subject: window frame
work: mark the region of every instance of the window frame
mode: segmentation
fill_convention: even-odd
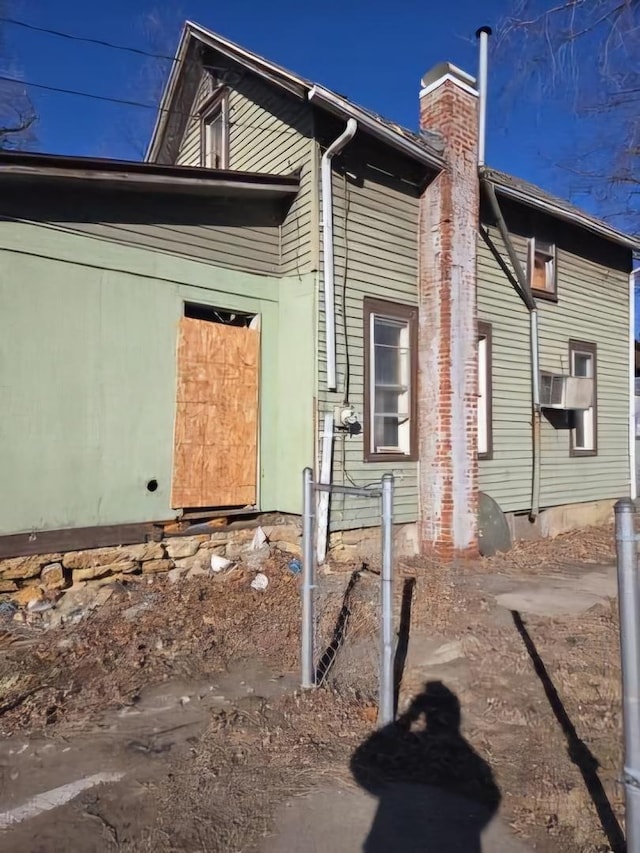
[[[204,168],[227,170],[229,166],[229,107],[228,92],[225,90],[214,93],[205,103],[200,111],[200,165]],[[221,163],[219,167],[206,165],[207,155],[207,129],[211,121],[220,114],[222,125],[222,142]]]
[[[555,303],[558,303],[558,276],[557,253],[557,248],[556,243],[538,240],[534,237],[530,237],[528,241],[527,266],[527,280],[531,294],[536,298]],[[553,265],[552,269],[553,273],[553,291],[536,289],[533,285],[533,273],[535,261],[535,256],[537,251],[544,252],[551,260]],[[537,249],[536,243],[544,244],[545,248]]]
[[[417,388],[418,370],[418,307],[366,297],[363,302],[364,345],[364,421],[363,428],[364,462],[414,462],[418,460]],[[373,408],[372,402],[373,376],[371,372],[374,362],[372,355],[372,318],[376,316],[406,323],[409,331],[409,452],[379,452],[371,449]]]
[[[478,443],[477,452],[478,460],[493,460],[493,423],[492,400],[493,395],[492,378],[492,325],[484,321],[478,321],[478,333],[477,338],[478,348],[481,340],[485,340],[485,400],[484,411],[486,419],[486,436],[487,450],[481,452]],[[478,349],[477,361],[478,377],[478,402],[480,399],[480,358]],[[480,416],[480,406],[478,405],[477,413],[478,425]]]
[[[592,406],[587,410],[576,410],[571,413],[570,446],[570,457],[574,458],[589,457],[594,457],[598,455],[598,416],[597,393],[597,343],[571,339],[569,339],[569,375],[574,377],[573,356],[576,352],[590,355],[592,360],[593,396]],[[575,447],[575,422],[576,416],[588,411],[592,412],[592,448],[588,449]]]

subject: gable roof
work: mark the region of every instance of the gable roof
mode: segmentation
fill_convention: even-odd
[[[640,240],[616,229],[607,223],[589,214],[565,200],[553,195],[533,184],[495,169],[482,167],[479,174],[494,184],[497,193],[506,198],[510,198],[527,206],[539,210],[557,218],[582,227],[606,239],[631,249],[636,252],[640,252]]]
[[[184,26],[171,72],[160,103],[153,132],[145,159],[152,162],[157,157],[171,108],[186,62],[189,50],[195,40],[245,67],[261,78],[276,86],[312,103],[324,110],[346,120],[355,118],[363,130],[420,163],[440,171],[445,165],[440,138],[436,133],[417,134],[371,111],[352,102],[343,96],[296,74],[244,48],[191,21],[187,21]]]
[[[238,63],[262,79],[345,120],[353,117],[364,131],[414,160],[438,171],[446,167],[441,137],[435,132],[423,131],[416,133],[352,102],[343,96],[296,74],[248,50],[196,23],[188,21],[184,25],[172,68],[157,113],[155,125],[145,158],[153,163],[158,155],[172,109],[173,100],[179,88],[183,73],[188,64],[188,53],[195,43],[199,43]],[[499,194],[552,216],[571,223],[636,252],[640,252],[640,238],[634,238],[583,211],[567,201],[557,197],[530,183],[494,169],[482,167],[479,175],[491,181]]]

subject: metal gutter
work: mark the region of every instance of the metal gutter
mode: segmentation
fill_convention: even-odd
[[[134,161],[114,161],[98,158],[89,158],[42,154],[27,154],[20,152],[0,152],[0,179],[4,184],[32,182],[68,182],[113,185],[121,189],[200,193],[211,195],[229,195],[235,192],[259,195],[295,195],[299,189],[299,179],[297,175],[273,175],[261,173],[216,170],[179,166],[170,166]]]

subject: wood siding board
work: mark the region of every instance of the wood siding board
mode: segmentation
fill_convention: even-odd
[[[565,249],[558,240],[558,303],[539,302],[540,352],[541,370],[569,373],[568,346],[570,338],[595,342],[598,349],[598,456],[574,458],[570,456],[569,430],[554,427],[543,414],[541,437],[542,467],[540,505],[544,507],[609,498],[628,494],[629,482],[627,439],[628,409],[628,278],[625,272],[609,268]],[[529,355],[529,320],[527,311],[483,241],[478,239],[478,308],[480,318],[491,323],[493,332],[493,393],[494,459],[480,461],[480,487],[495,499],[504,511],[524,511],[531,508],[531,401]],[[516,235],[513,239],[521,259],[526,261],[526,238]],[[506,254],[496,229],[489,228],[490,235],[504,258]]]
[[[116,194],[99,190],[58,194],[43,189],[36,197],[32,194],[5,193],[0,204],[0,212],[5,218],[48,224],[72,233],[89,235],[113,242],[206,261],[220,266],[264,274],[277,273],[279,262],[279,214],[276,204],[262,202],[253,205],[249,214],[243,201],[177,199],[171,196],[134,196],[126,203]]]
[[[415,193],[398,182],[392,187],[375,180],[355,155],[356,163],[348,168],[358,176],[356,182],[346,178],[336,169],[333,174],[336,302],[336,346],[338,377],[341,387],[348,357],[349,374],[348,391],[349,402],[364,418],[364,299],[368,297],[411,307],[417,305],[417,247],[418,201]],[[337,437],[334,445],[333,478],[336,483],[363,486],[380,480],[384,473],[391,472],[395,475],[394,518],[395,523],[410,523],[417,519],[417,463],[409,461],[364,462],[363,435],[352,437]],[[380,525],[380,502],[345,497],[332,499],[330,528],[336,530]],[[322,424],[322,414],[342,402],[343,388],[336,394],[326,391],[325,320],[322,275],[320,275],[318,296],[319,312],[318,353],[318,422]],[[322,269],[322,250],[320,245],[320,264]]]
[[[248,241],[238,242],[247,260],[243,267],[268,272],[278,270],[282,275],[311,271],[313,252],[312,217],[311,157],[313,130],[312,108],[307,102],[276,90],[266,82],[247,72],[237,79],[232,75],[229,86],[228,103],[229,125],[229,169],[276,174],[287,174],[300,169],[300,191],[288,211],[286,218],[277,230],[277,251],[269,253],[265,266],[256,266],[256,247]],[[194,115],[187,124],[178,155],[178,163],[185,165],[201,165],[200,118]],[[205,73],[190,112],[196,114],[208,97]],[[216,54],[211,64],[225,67],[230,61]],[[235,265],[239,261],[230,253],[230,263]]]

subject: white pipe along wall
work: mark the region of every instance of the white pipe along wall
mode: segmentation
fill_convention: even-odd
[[[341,152],[354,136],[358,127],[357,120],[350,118],[342,134],[334,140],[324,153],[321,160],[323,265],[326,337],[326,355],[327,389],[334,392],[337,387],[336,362],[336,327],[335,304],[334,262],[333,216],[332,160],[335,155]]]
[[[629,454],[630,476],[630,496],[634,501],[637,496],[636,455],[636,424],[635,401],[635,290],[636,276],[640,280],[639,270],[630,272],[629,281]]]

